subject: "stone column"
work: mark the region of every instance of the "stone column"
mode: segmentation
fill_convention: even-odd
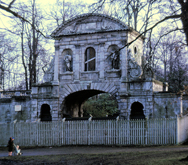
[[[61,111],[59,111],[59,103],[58,99],[54,99],[52,103],[53,107],[53,108],[51,112],[52,117],[52,121],[57,121],[58,119],[61,120],[61,116],[59,115]]]
[[[38,108],[38,104],[37,99],[32,99],[31,104],[31,121],[34,121],[39,118],[40,112],[40,106],[38,110],[37,106]],[[38,111],[38,115],[37,117],[37,113]]]
[[[38,100],[37,102],[38,94],[39,94],[38,91],[38,86],[32,86],[31,96],[32,94],[31,106],[30,113],[31,117],[31,121],[33,121],[37,120],[40,114],[40,109],[39,111],[40,107],[38,110]],[[38,111],[38,115],[37,117],[37,113]]]
[[[121,58],[122,56],[121,63],[121,67],[122,73],[121,78],[121,82],[124,82],[125,81],[126,83],[127,79],[127,70],[128,66],[127,57],[127,48],[126,47],[122,49],[121,52]]]
[[[128,119],[129,117],[128,112],[129,114],[128,109],[128,100],[126,99],[119,99],[118,102],[118,108],[120,112],[120,118],[124,119]]]
[[[59,72],[59,46],[57,42],[55,44],[55,53],[54,68],[54,78],[52,83],[55,84],[59,84],[58,76]]]
[[[75,54],[73,57],[73,67],[74,79],[75,81],[79,81],[80,77],[80,66],[82,62],[81,60],[80,62],[80,56],[82,56],[82,52],[83,46],[82,48],[79,44],[79,46],[76,46],[75,50],[73,51]]]
[[[106,52],[102,52],[103,49],[100,48],[103,47],[104,49],[104,44],[100,45],[99,46],[97,50],[98,50],[98,56],[99,54],[98,58],[99,56],[100,66],[100,71],[98,72],[100,72],[99,76],[100,74],[100,79],[104,79],[104,66],[105,68],[104,64],[105,66],[104,60],[105,62],[104,57],[105,59],[104,54]]]
[[[121,78],[120,93],[120,95],[127,95],[127,83],[128,81],[127,76],[128,72],[127,74],[128,70],[127,72],[128,66],[127,53],[127,49],[126,47],[122,49],[121,52],[121,74],[122,72]]]

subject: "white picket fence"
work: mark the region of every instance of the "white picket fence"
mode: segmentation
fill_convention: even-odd
[[[73,145],[158,145],[177,144],[177,118],[172,119],[160,119],[138,120],[112,120],[74,121],[64,121],[40,122],[30,123],[18,122],[14,124],[12,122],[12,128],[10,124],[0,124],[0,129],[5,131],[0,133],[1,141],[0,146],[5,146],[10,136],[15,136],[15,143],[21,146],[50,146]],[[11,129],[13,131],[6,131]]]

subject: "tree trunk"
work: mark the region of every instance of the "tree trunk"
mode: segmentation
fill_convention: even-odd
[[[22,56],[22,62],[25,72],[25,82],[26,90],[28,90],[28,86],[27,73],[27,67],[25,63],[24,56],[24,50],[23,37],[24,26],[24,22],[22,20],[22,27],[21,38],[21,42]]]
[[[178,0],[178,1],[181,5],[181,12],[182,10],[181,18],[183,26],[183,28],[186,38],[186,42],[188,46],[188,0],[185,2],[182,0]]]
[[[32,17],[32,21],[33,29],[32,27],[33,33],[33,53],[32,56],[33,54],[32,69],[32,83],[36,83],[36,44],[35,29],[34,27],[35,23],[35,0],[33,0],[33,6]]]
[[[186,12],[182,12],[182,16],[181,18],[183,25],[183,29],[186,37],[187,47],[188,45],[188,8]]]

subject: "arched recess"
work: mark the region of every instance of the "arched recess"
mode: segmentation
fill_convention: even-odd
[[[62,61],[61,59],[62,63],[62,66],[63,72],[72,71],[73,71],[73,51],[70,49],[64,49],[62,53]]]
[[[52,121],[52,117],[50,111],[50,106],[47,104],[42,104],[41,109],[40,117],[41,121]]]
[[[114,44],[115,45],[110,45],[107,50],[108,54],[107,62],[108,64],[107,63],[108,68],[106,69],[119,69],[120,67],[120,54],[119,50],[118,52],[119,48],[118,46]]]
[[[145,117],[143,109],[144,109],[143,105],[139,102],[134,102],[131,106],[131,110],[130,119],[145,119]]]

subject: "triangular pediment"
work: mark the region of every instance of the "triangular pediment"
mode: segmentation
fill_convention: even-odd
[[[69,35],[80,34],[85,34],[101,32],[108,31],[112,31],[125,30],[128,28],[125,24],[118,20],[112,17],[106,15],[100,14],[83,14],[67,21],[66,22],[55,29],[51,36],[53,37],[57,37]]]

